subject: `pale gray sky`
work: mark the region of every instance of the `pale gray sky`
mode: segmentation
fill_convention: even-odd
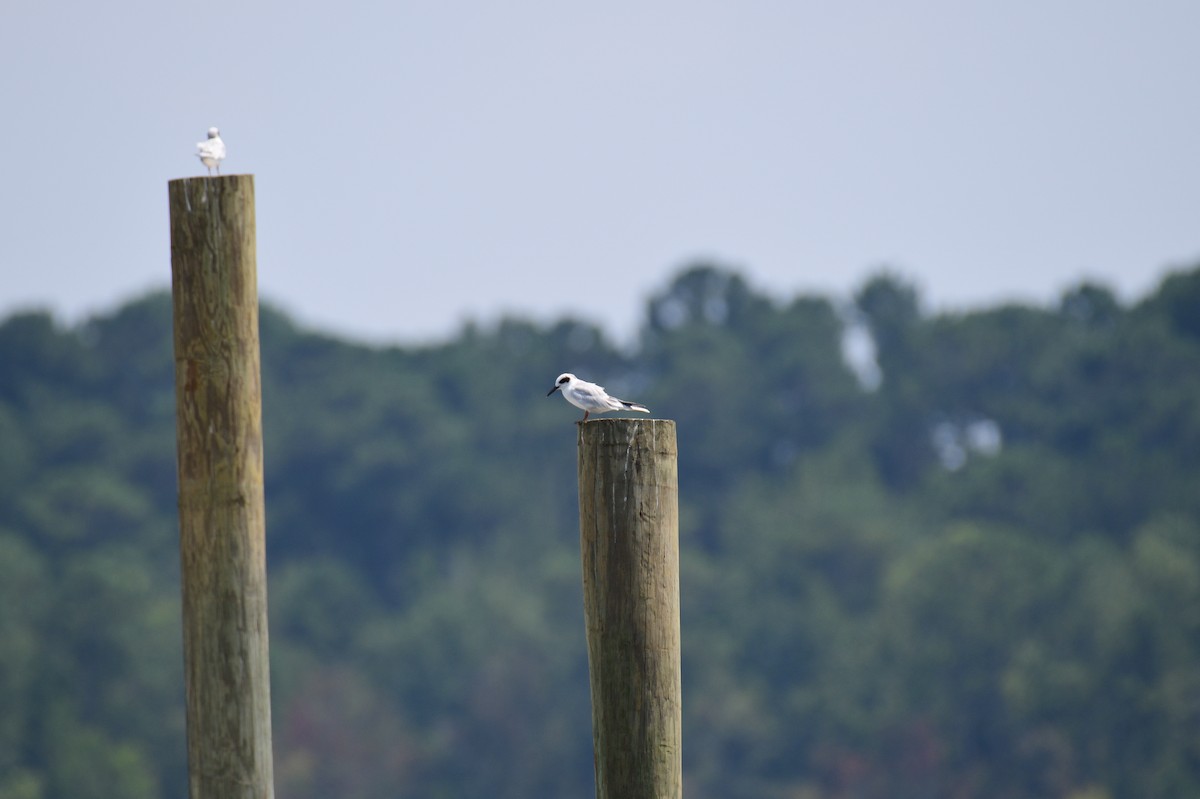
[[[509,310],[543,320],[574,312],[625,336],[638,324],[646,297],[686,263],[704,257],[740,269],[755,286],[786,296],[804,290],[844,296],[885,263],[911,276],[935,307],[975,305],[1016,298],[1046,302],[1083,277],[1102,280],[1132,298],[1151,288],[1165,269],[1200,263],[1200,46],[1200,2],[1177,1],[905,2],[538,2],[218,3],[207,16],[199,3],[8,1],[0,28],[0,102],[3,108],[4,191],[0,193],[0,313],[30,305],[50,306],[68,322],[170,282],[166,181],[204,172],[193,147],[216,124],[230,149],[224,171],[256,174],[260,293],[314,326],[363,338],[408,341],[450,334],[465,317],[487,320]]]

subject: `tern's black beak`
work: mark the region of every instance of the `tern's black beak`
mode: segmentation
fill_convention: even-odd
[[[546,396],[548,397],[550,396],[561,388],[561,386],[557,385],[555,385],[547,394]]]

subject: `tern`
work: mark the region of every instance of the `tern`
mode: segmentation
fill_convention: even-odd
[[[639,404],[623,400],[610,396],[602,386],[581,379],[570,373],[563,373],[557,378],[554,387],[547,393],[547,397],[559,390],[568,402],[584,411],[584,415],[580,422],[586,421],[590,413],[603,413],[611,411],[633,411],[650,413],[649,409]]]
[[[207,130],[207,140],[197,144],[197,156],[208,169],[211,177],[214,166],[219,177],[219,164],[226,156],[226,146],[220,137],[218,128],[212,127]]]

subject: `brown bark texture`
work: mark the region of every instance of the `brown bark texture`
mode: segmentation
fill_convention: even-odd
[[[177,447],[189,786],[190,799],[270,799],[273,795],[265,557],[265,525],[256,259],[254,183],[252,174],[175,180],[168,183],[169,195],[177,423]]]
[[[591,692],[597,799],[676,799],[682,796],[682,778],[677,449],[675,423],[669,420],[603,419],[578,424],[578,463],[583,590]]]

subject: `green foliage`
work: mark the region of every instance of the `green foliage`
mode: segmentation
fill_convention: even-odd
[[[546,326],[508,318],[424,347],[365,347],[303,330],[269,306],[261,312],[276,793],[296,798],[587,796],[592,778],[589,702],[578,568],[574,412],[543,394],[561,370],[589,376],[679,422],[686,777],[689,797],[897,798],[1046,796],[1079,799],[1200,795],[1200,269],[1170,276],[1146,299],[1127,307],[1103,286],[1081,284],[1050,308],[1008,305],[965,313],[926,315],[916,289],[894,274],[871,278],[846,307],[818,297],[768,298],[717,264],[690,267],[650,299],[637,347],[622,353],[596,327],[570,318]],[[34,311],[0,323],[0,799],[186,796],[170,297],[154,293],[71,330]],[[841,356],[846,317],[872,331],[882,381],[863,389]]]

